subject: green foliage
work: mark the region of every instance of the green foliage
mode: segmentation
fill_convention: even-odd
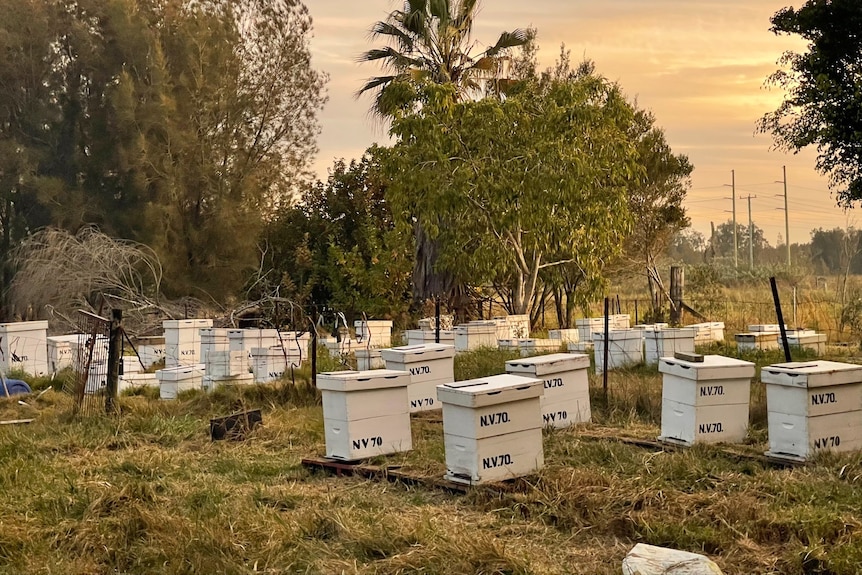
[[[319,182],[307,189],[298,203],[283,209],[269,226],[265,237],[268,247],[265,266],[272,271],[266,279],[255,284],[255,294],[274,291],[303,305],[312,303],[344,312],[350,322],[364,313],[374,317],[399,317],[406,314],[410,301],[410,273],[412,269],[412,256],[409,240],[402,229],[396,227],[385,197],[386,184],[381,175],[376,157],[378,149],[371,149],[360,161],[352,160],[349,165],[342,160],[335,162],[327,182]]]
[[[528,40],[528,32],[520,29],[501,33],[496,43],[480,53],[472,53],[474,44],[471,34],[479,3],[475,0],[406,0],[402,9],[391,12],[384,21],[376,22],[371,30],[373,38],[384,40],[386,46],[365,52],[359,61],[379,63],[387,74],[369,79],[357,93],[373,92],[375,96],[372,112],[383,118],[416,111],[422,95],[418,88],[427,84],[450,84],[456,89],[445,96],[453,101],[458,101],[481,90],[480,78],[497,78],[502,55],[510,48],[522,45]]]
[[[154,1],[107,0],[60,1],[0,2],[0,38],[14,66],[4,67],[0,97],[0,150],[21,150],[21,154],[2,154],[0,173],[16,182],[14,208],[7,204],[3,253],[11,247],[21,231],[49,224],[76,231],[83,223],[97,224],[108,235],[141,241],[155,250],[164,265],[171,295],[205,291],[221,301],[242,285],[244,269],[256,265],[258,232],[266,213],[294,188],[315,148],[316,114],[323,102],[323,77],[311,68],[307,44],[311,18],[298,0],[273,3],[264,0]]]
[[[771,132],[779,148],[795,152],[813,145],[818,149],[817,170],[830,177],[831,186],[837,189],[838,200],[846,204],[862,199],[862,96],[859,71],[862,64],[862,37],[857,33],[862,25],[862,5],[856,0],[808,0],[799,8],[788,7],[778,11],[772,18],[772,31],[776,34],[797,35],[807,42],[807,53],[786,52],[778,62],[782,67],[769,78],[768,82],[783,89],[786,95],[778,109],[765,115],[759,122],[760,131]]]
[[[446,88],[429,87],[425,92],[427,103],[422,112],[395,120],[392,131],[399,140],[382,163],[392,182],[386,193],[397,219],[410,226],[418,225],[442,247],[438,265],[459,277],[469,277],[472,284],[495,283],[510,289],[513,313],[525,313],[535,302],[539,270],[567,263],[576,263],[586,279],[600,278],[604,264],[621,250],[619,234],[627,232],[630,221],[626,204],[626,184],[639,174],[635,151],[626,133],[634,113],[617,86],[600,77],[587,74],[541,83],[528,81],[502,101],[491,99],[446,105]]]

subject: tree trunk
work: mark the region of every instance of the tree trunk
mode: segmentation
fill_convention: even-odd
[[[566,330],[569,326],[566,322],[566,318],[565,318],[562,305],[563,303],[563,290],[557,286],[554,290],[554,303],[557,320],[559,327]]]

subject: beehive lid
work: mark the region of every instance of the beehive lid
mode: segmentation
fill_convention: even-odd
[[[452,345],[433,343],[403,346],[380,350],[381,357],[386,361],[390,361],[404,363],[410,363],[450,358],[454,357],[455,353],[455,349]]]
[[[272,346],[270,347],[254,347],[249,350],[250,355],[253,357],[277,357],[285,355],[285,349],[280,346]]]
[[[208,328],[212,327],[213,321],[210,319],[186,319],[182,320],[163,320],[163,329],[195,329]]]
[[[664,339],[687,339],[696,337],[697,330],[692,328],[663,328],[659,329],[646,329],[646,337],[653,340]]]
[[[217,328],[207,327],[205,328],[201,328],[200,331],[201,336],[214,337],[226,337],[228,333],[228,328]]]
[[[389,327],[391,328],[393,324],[393,320],[354,320],[354,327],[357,328],[361,327],[364,325],[371,327]]]
[[[322,390],[346,392],[388,388],[405,387],[411,384],[410,374],[406,371],[379,369],[380,370],[345,371],[321,373],[317,375],[317,388]]]
[[[756,372],[754,363],[718,355],[705,355],[702,362],[693,362],[671,357],[660,357],[659,372],[699,381],[729,379],[752,378]]]
[[[565,372],[588,368],[590,364],[589,356],[583,354],[563,353],[557,353],[546,355],[520,359],[510,360],[506,362],[506,371],[510,373],[528,373],[537,377],[561,372]]]
[[[48,329],[48,321],[28,321],[24,322],[0,323],[0,331],[5,331],[6,333],[13,332],[21,332],[40,331]]]
[[[450,404],[473,408],[539,397],[543,392],[543,380],[518,375],[502,374],[476,379],[456,382],[437,386],[437,396],[439,401]]]
[[[486,322],[471,322],[455,326],[454,331],[455,334],[473,333],[477,334],[484,333],[496,333],[496,324],[492,321],[488,321]]]
[[[765,367],[761,370],[761,379],[762,383],[781,385],[793,387],[805,387],[809,388],[862,382],[862,365],[851,364],[821,360],[805,362],[794,362],[772,365]]]
[[[47,340],[50,344],[51,342],[58,343],[78,343],[79,339],[86,336],[83,334],[67,334],[69,335],[48,336]]]
[[[611,329],[609,332],[609,341],[614,341],[634,339],[639,339],[643,337],[643,331],[635,329],[617,330]],[[593,341],[604,341],[604,331],[593,331]]]
[[[202,377],[204,374],[204,369],[200,366],[179,366],[177,367],[166,368],[156,371],[156,376],[159,381],[180,381],[197,377]]]

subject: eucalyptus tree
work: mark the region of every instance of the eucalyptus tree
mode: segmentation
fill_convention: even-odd
[[[369,93],[375,94],[371,113],[383,120],[419,110],[423,99],[430,94],[460,102],[496,87],[485,85],[488,80],[499,80],[506,49],[525,44],[529,33],[521,29],[502,32],[496,42],[481,51],[471,35],[479,4],[479,0],[404,0],[403,8],[392,11],[385,20],[375,23],[371,30],[374,40],[384,40],[385,46],[367,51],[360,56],[360,61],[379,63],[386,73],[369,79],[358,91],[358,95]],[[441,270],[439,264],[440,246],[418,220],[414,226],[415,255],[414,262],[414,295],[419,299],[446,297],[456,306],[466,290],[463,280]],[[427,92],[422,89],[428,85],[451,85],[451,90]]]
[[[603,287],[602,270],[620,251],[631,224],[625,186],[640,172],[637,153],[627,131],[635,112],[616,85],[592,73],[546,83],[526,82],[506,98],[451,103],[453,86],[431,87],[428,101],[421,114],[411,114],[394,120],[393,131],[398,139],[384,165],[393,177],[387,194],[392,210],[406,223],[419,219],[430,236],[441,243],[440,265],[445,270],[478,283],[504,281],[509,288],[510,313],[528,313],[536,306],[540,271],[572,264],[588,279],[583,284],[593,297]]]

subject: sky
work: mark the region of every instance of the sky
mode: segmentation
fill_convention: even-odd
[[[749,196],[752,218],[772,246],[785,243],[784,183],[786,179],[790,242],[809,242],[812,229],[862,225],[862,207],[846,212],[837,206],[824,178],[814,170],[816,153],[809,149],[795,155],[772,150],[772,136],[756,133],[756,120],[779,105],[784,93],[778,88],[765,88],[765,79],[778,68],[777,61],[785,50],[805,51],[800,39],[771,33],[769,18],[783,7],[802,4],[797,0],[483,0],[474,25],[474,37],[478,51],[495,42],[501,31],[532,26],[538,31],[540,69],[553,65],[564,43],[574,63],[585,58],[594,61],[597,72],[618,83],[630,99],[653,112],[674,153],[687,155],[695,168],[685,206],[694,228],[709,238],[710,223],[717,225],[732,219],[732,182],[735,178],[737,222],[747,225]],[[347,3],[330,0],[304,0],[313,18],[312,65],[329,74],[327,105],[319,117],[322,128],[314,171],[323,180],[334,160],[359,158],[372,142],[389,143],[387,133],[367,114],[372,99],[353,96],[365,79],[381,73],[373,63],[359,64],[356,59],[364,51],[382,45],[369,37],[370,27],[400,5],[398,0],[357,0]]]

